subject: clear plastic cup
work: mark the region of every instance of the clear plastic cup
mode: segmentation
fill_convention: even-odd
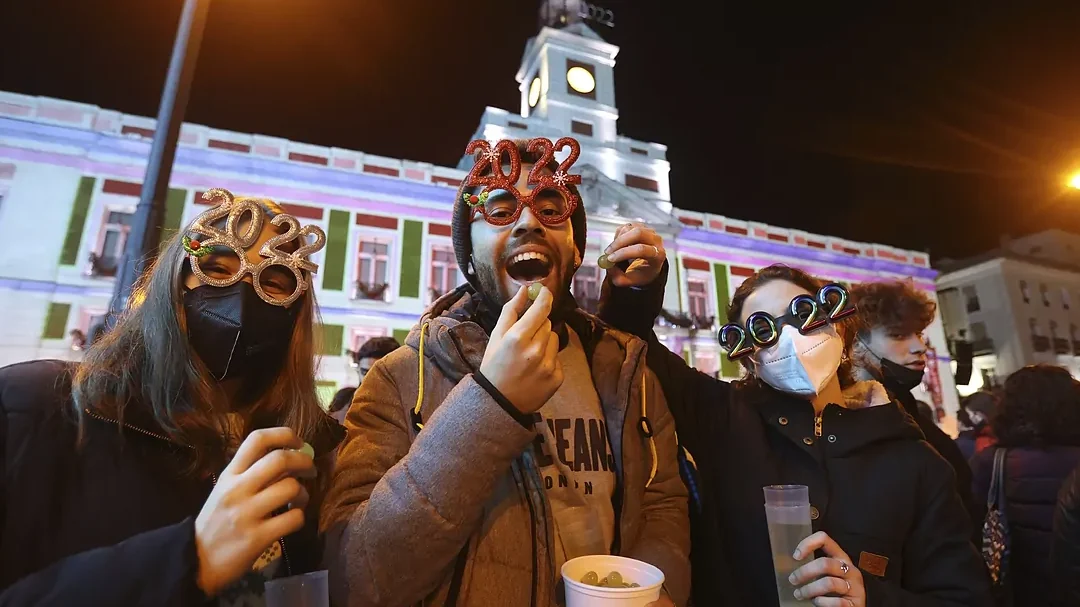
[[[561,569],[565,589],[566,607],[643,607],[659,599],[661,589],[665,579],[662,571],[652,565],[633,559],[623,557],[606,555],[590,555],[576,558],[566,562]],[[591,586],[581,582],[582,577],[589,571],[594,571],[601,578],[613,571],[619,572],[625,581],[640,584],[635,588],[622,588]]]
[[[329,607],[328,572],[324,570],[268,581],[265,585],[265,607]]]
[[[813,533],[810,514],[810,507],[808,487],[800,485],[775,485],[764,487],[765,508],[775,573],[779,601],[781,607],[800,605],[807,605],[810,601],[797,601],[793,595],[795,588],[788,580],[790,574],[811,557],[804,557],[800,562],[793,558],[793,553],[801,541]]]

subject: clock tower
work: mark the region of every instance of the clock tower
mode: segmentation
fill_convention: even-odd
[[[579,0],[544,0],[539,11],[540,31],[527,41],[516,77],[520,94],[520,106],[516,112],[490,107],[486,108],[473,138],[487,140],[574,137],[580,142],[581,155],[577,165],[583,176],[595,175],[598,190],[606,190],[608,200],[623,200],[619,214],[630,220],[640,219],[660,226],[672,221],[669,179],[670,168],[664,144],[639,141],[619,134],[614,75],[619,47],[607,42],[591,27],[612,27],[615,15],[610,10]],[[605,197],[598,191],[594,197],[583,196],[591,214],[601,210],[591,208]],[[458,167],[468,171],[473,163],[471,157],[463,157]],[[636,213],[625,207],[630,201],[635,201]]]

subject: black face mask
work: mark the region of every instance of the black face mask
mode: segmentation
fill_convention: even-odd
[[[266,303],[260,298],[251,284],[242,281],[227,287],[201,286],[183,293],[188,330],[188,339],[194,350],[216,379],[221,380],[239,378],[257,382],[261,379],[272,379],[280,368],[288,349],[299,306],[294,304],[291,309]]]
[[[885,358],[879,358],[881,365],[881,370],[882,380],[886,387],[896,391],[905,392],[909,392],[923,381],[924,370],[915,370]]]

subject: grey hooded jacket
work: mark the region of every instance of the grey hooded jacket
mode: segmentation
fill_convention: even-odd
[[[489,337],[474,319],[477,298],[466,285],[437,301],[410,333],[405,346],[379,361],[365,377],[346,418],[347,435],[322,509],[321,526],[326,535],[326,558],[334,604],[395,606],[430,605],[547,607],[562,602],[560,575],[554,568],[552,515],[530,447],[537,433],[518,424],[471,375],[479,366]],[[580,335],[603,409],[616,466],[616,535],[612,552],[651,563],[665,572],[665,588],[677,605],[684,605],[690,592],[687,494],[677,468],[675,427],[658,384],[646,373],[644,341],[610,328],[577,309],[566,322]],[[652,440],[642,428],[643,406],[652,428]]]

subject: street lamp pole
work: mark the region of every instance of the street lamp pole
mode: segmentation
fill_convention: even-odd
[[[118,273],[110,306],[109,320],[110,326],[126,305],[136,280],[155,258],[158,251],[164,207],[179,134],[189,97],[210,0],[185,0],[181,15],[158,113],[155,132],[140,196]]]

